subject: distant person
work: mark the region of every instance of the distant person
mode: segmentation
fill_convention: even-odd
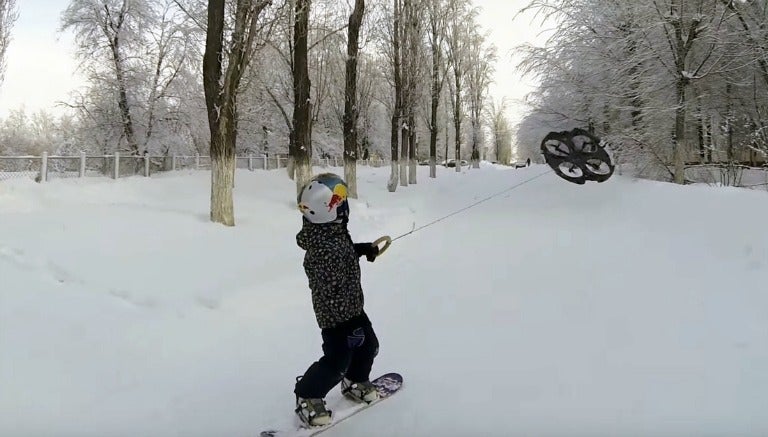
[[[530,166],[531,165],[531,161],[530,158],[527,158],[526,162],[526,166]]]

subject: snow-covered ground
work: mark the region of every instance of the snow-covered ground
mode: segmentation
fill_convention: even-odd
[[[768,196],[766,192],[636,181],[618,176],[603,184],[571,185],[551,173],[395,242],[376,263],[362,262],[366,307],[382,344],[373,374],[396,370],[405,376],[405,389],[393,398],[328,431],[329,436],[626,436],[754,436],[768,434],[768,276]],[[295,236],[300,225],[293,184],[282,171],[237,173],[235,229],[208,222],[208,173],[180,172],[151,178],[55,180],[43,185],[26,180],[0,181],[0,436],[255,436],[264,428],[292,423],[293,382],[320,353],[320,342]],[[384,234],[397,236],[548,170],[542,166],[513,170],[490,166],[458,174],[446,168],[432,181],[421,166],[419,185],[387,193],[388,168],[359,168],[360,199],[352,203],[351,232],[356,241],[370,241]]]

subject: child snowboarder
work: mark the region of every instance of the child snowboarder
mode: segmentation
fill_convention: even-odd
[[[347,228],[349,213],[346,183],[338,175],[326,173],[314,177],[302,190],[298,197],[298,206],[303,215],[303,226],[297,237],[297,244],[306,251],[303,264],[309,282],[314,310],[318,324],[321,329],[323,356],[309,367],[303,376],[297,378],[294,392],[296,396],[296,413],[303,422],[310,426],[322,426],[331,422],[331,411],[327,410],[324,398],[331,389],[341,382],[342,394],[355,401],[369,403],[379,398],[378,392],[368,379],[379,345],[370,321],[363,308],[364,301],[360,275],[359,257],[365,255],[369,262],[373,262],[379,253],[379,248],[372,243],[353,243]]]

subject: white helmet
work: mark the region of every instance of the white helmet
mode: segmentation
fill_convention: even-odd
[[[298,207],[304,216],[310,222],[318,224],[336,222],[343,222],[347,220],[349,215],[349,207],[347,199],[347,186],[343,179],[337,175],[330,173],[326,173],[315,176],[302,189],[297,199]]]

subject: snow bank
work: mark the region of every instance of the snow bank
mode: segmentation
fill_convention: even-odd
[[[768,431],[764,405],[768,404],[768,237],[765,232],[766,192],[677,186],[618,177],[603,184],[571,185],[551,174],[401,239],[375,263],[362,262],[367,308],[382,344],[373,372],[400,371],[407,382],[402,394],[331,430],[328,435],[434,436],[491,435],[765,435]],[[57,180],[43,185],[20,180],[0,182],[0,436],[75,436],[253,436],[266,427],[291,423],[293,380],[320,354],[320,341],[294,237],[300,224],[292,182],[280,171],[240,172],[236,179],[236,228],[224,228],[207,221],[209,175],[203,172],[177,173],[150,178]],[[428,179],[428,167],[419,167],[419,185],[388,193],[386,187],[389,169],[359,168],[360,199],[352,202],[351,232],[356,241],[400,235],[548,170],[543,165],[514,170],[484,164],[480,170],[439,169],[438,180]]]

